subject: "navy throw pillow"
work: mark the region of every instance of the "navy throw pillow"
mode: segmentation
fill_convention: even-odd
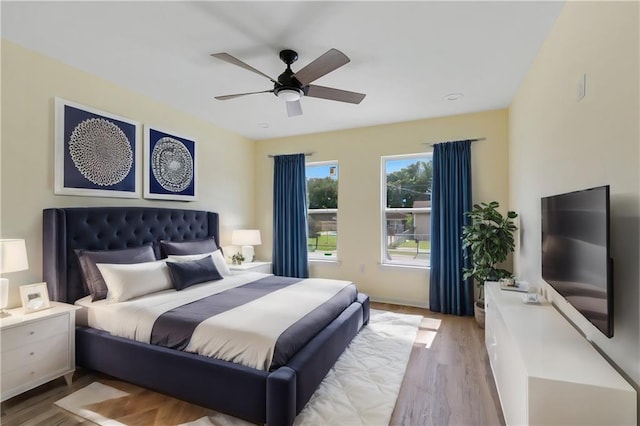
[[[201,240],[181,241],[175,241],[161,240],[160,245],[165,256],[174,255],[189,255],[209,253],[213,252],[218,248],[213,237]]]
[[[178,291],[197,284],[209,281],[219,280],[223,278],[217,269],[211,256],[206,257],[198,260],[179,262],[167,262],[174,286]]]

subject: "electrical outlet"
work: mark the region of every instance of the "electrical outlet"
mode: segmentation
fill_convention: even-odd
[[[365,271],[365,264],[360,264],[359,267],[360,273],[364,273]]]
[[[582,74],[578,80],[577,87],[577,101],[579,101],[586,96],[586,74]]]

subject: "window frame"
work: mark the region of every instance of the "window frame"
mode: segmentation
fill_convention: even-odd
[[[326,161],[305,162],[305,179],[307,198],[307,223],[311,211],[315,213],[323,214],[335,214],[336,218],[336,245],[335,254],[332,256],[312,256],[312,252],[309,251],[308,240],[311,236],[307,235],[307,249],[308,261],[313,262],[338,262],[338,238],[337,234],[338,222],[338,216],[340,192],[340,168],[338,160],[324,160]],[[324,209],[309,209],[309,202],[308,177],[306,176],[307,168],[317,166],[333,166],[334,164],[337,168],[338,174],[337,180],[338,184],[338,208]],[[308,223],[307,225],[307,231],[308,229]]]
[[[388,250],[387,243],[388,238],[387,213],[405,213],[409,214],[422,213],[431,213],[432,207],[412,207],[408,208],[398,207],[387,207],[387,161],[392,160],[390,161],[415,158],[417,161],[422,158],[429,158],[432,163],[433,159],[433,152],[416,153],[381,156],[381,190],[380,215],[381,219],[380,258],[380,265],[385,266],[424,269],[430,269],[430,261],[423,265],[398,260],[388,259],[387,254]],[[431,251],[429,250],[429,258]]]

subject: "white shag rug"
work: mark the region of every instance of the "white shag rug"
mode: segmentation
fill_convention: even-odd
[[[370,324],[363,328],[350,344],[324,379],[303,410],[296,418],[295,425],[388,425],[404,375],[411,351],[422,317],[417,315],[407,315],[371,309]],[[119,398],[128,394],[97,382],[94,383],[62,399],[55,402],[56,405],[78,416],[100,425],[123,425],[117,421],[106,418],[82,407],[95,403],[115,398]],[[252,425],[243,420],[220,413],[215,413],[209,416],[184,424],[184,426],[223,426]]]

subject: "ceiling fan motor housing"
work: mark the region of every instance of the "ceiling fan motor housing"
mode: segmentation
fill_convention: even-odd
[[[280,52],[280,59],[288,66],[283,73],[279,75],[278,82],[274,84],[274,93],[277,97],[287,99],[296,100],[305,94],[303,92],[301,83],[293,76],[294,73],[291,68],[290,65],[298,59],[298,53],[292,50],[287,49]],[[293,93],[297,92],[297,96]]]

